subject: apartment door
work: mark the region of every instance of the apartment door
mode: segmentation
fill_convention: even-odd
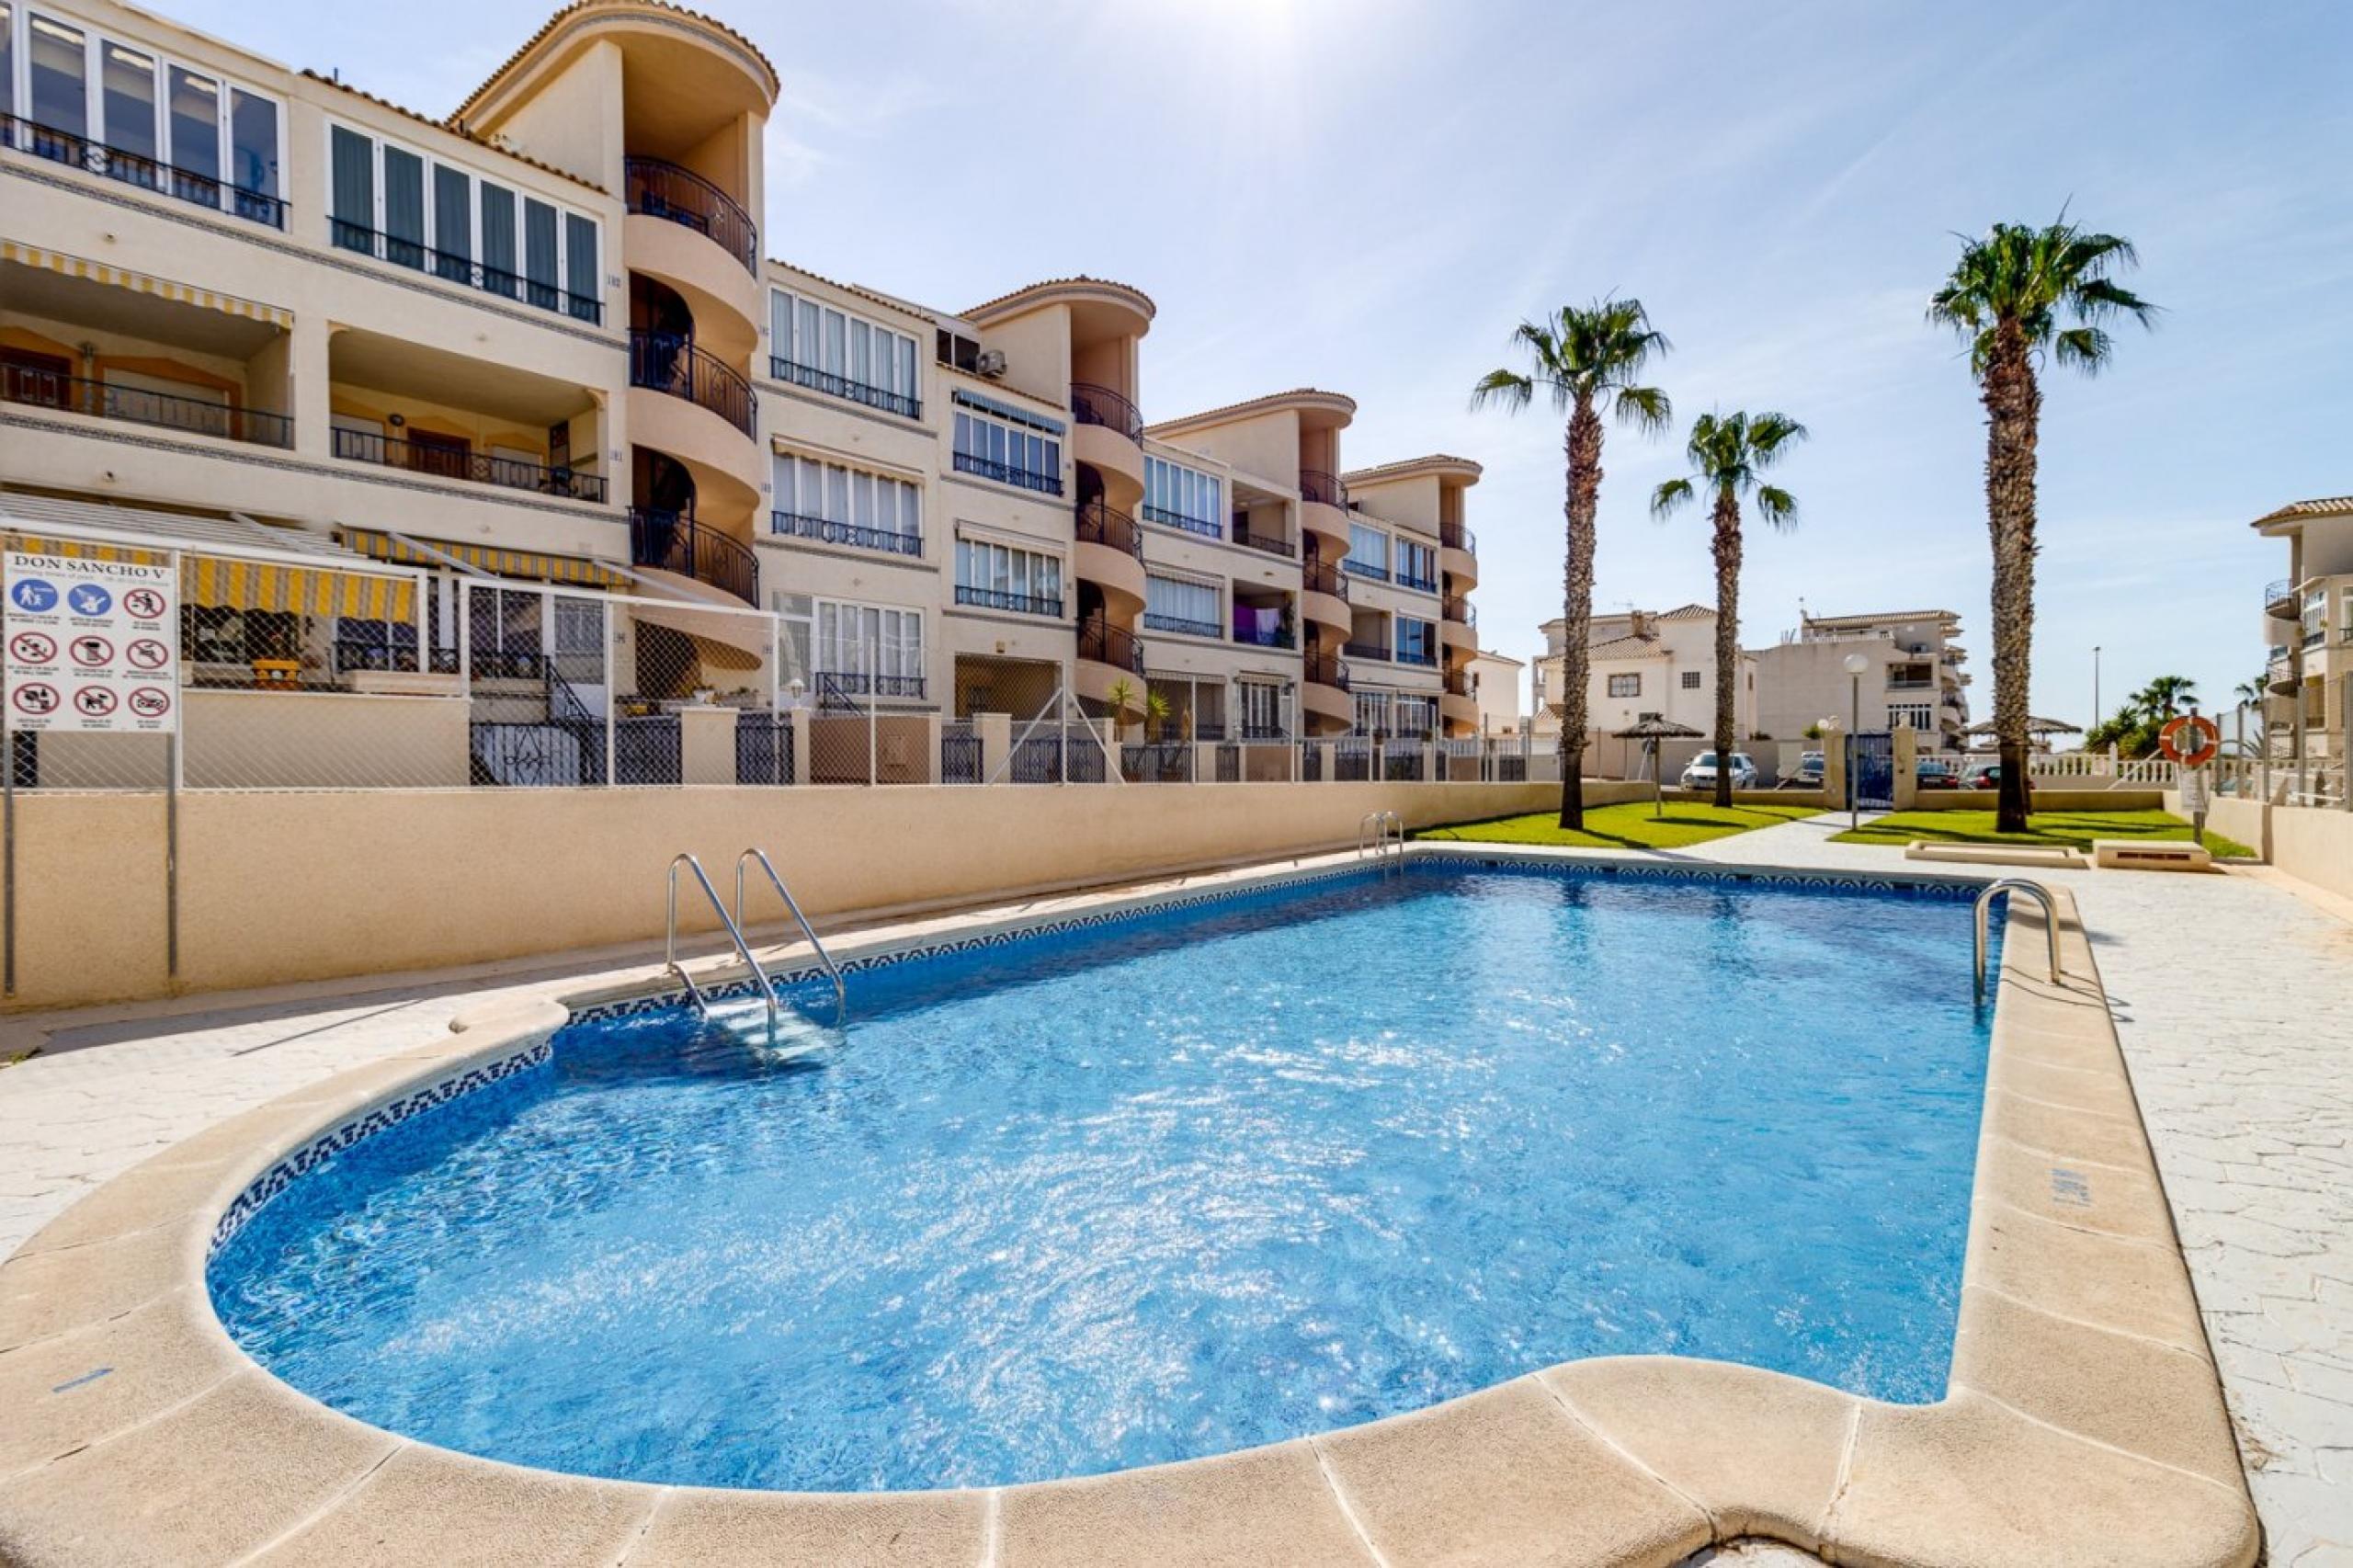
[[[72,403],[72,364],[66,358],[21,349],[0,348],[0,397],[10,403],[57,408],[69,407]]]
[[[412,471],[438,477],[461,479],[468,476],[471,465],[471,442],[462,437],[410,430],[407,437],[409,467]]]

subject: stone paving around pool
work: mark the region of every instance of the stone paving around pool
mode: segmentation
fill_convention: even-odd
[[[2074,889],[2094,942],[2155,1156],[2164,1177],[2275,1565],[2353,1564],[2353,924],[2257,875],[2190,877],[2109,872],[2052,872],[2045,880]],[[209,1125],[354,1067],[443,1041],[453,1011],[544,986],[548,973],[508,971],[492,978],[201,1010],[132,1007],[111,1017],[13,1021],[0,1035],[0,1059],[40,1041],[41,1053],[0,1071],[0,1256],[82,1197],[155,1152]],[[1850,869],[1900,870],[1896,851],[1826,842],[1844,819],[1824,818],[1766,829],[1657,857],[1661,859]]]

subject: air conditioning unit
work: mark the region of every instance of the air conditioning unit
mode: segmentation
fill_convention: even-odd
[[[974,362],[975,372],[982,377],[991,379],[1002,377],[1006,372],[1007,363],[1004,351],[991,349],[979,352]]]

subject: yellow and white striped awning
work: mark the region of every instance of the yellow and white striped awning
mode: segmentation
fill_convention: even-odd
[[[356,574],[269,562],[183,553],[181,570],[183,602],[195,606],[408,622],[415,618],[415,583],[410,579],[369,572]],[[27,535],[10,535],[18,550],[76,559],[157,563],[165,558],[158,552],[124,545]]]
[[[0,240],[0,259],[146,293],[164,299],[290,328],[293,322],[292,312],[282,308],[12,240]]]
[[[557,553],[522,551],[436,540],[411,540],[383,530],[347,528],[341,533],[347,547],[375,559],[431,568],[447,567],[447,557],[495,575],[607,589],[626,589],[632,581],[624,574],[605,563],[587,558]]]

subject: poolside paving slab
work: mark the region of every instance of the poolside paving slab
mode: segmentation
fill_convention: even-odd
[[[487,1461],[413,1443],[404,1445],[345,1494],[250,1561],[255,1568],[395,1568],[421,1564],[526,1568],[529,1564],[619,1562],[643,1528],[662,1489],[560,1474]]]
[[[230,1354],[197,1314],[210,1310],[188,1300],[192,1288],[184,1286],[120,1314],[74,1331],[33,1341],[0,1356],[0,1408],[8,1414],[0,1426],[0,1478],[63,1457],[142,1421],[151,1418],[245,1370],[244,1358]]]
[[[1313,1444],[1302,1439],[1203,1460],[1007,1489],[1001,1494],[995,1568],[1258,1568],[1279,1562],[1292,1568],[1363,1568],[1380,1562],[1333,1491]]]

